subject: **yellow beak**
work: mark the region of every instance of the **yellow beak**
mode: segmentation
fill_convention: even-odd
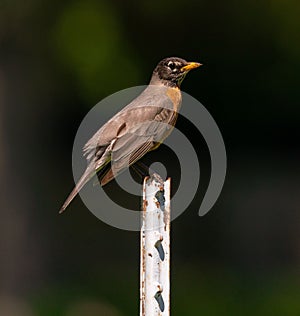
[[[189,71],[191,70],[199,67],[203,65],[200,63],[194,62],[190,62],[185,66],[180,69],[180,70],[184,72]]]

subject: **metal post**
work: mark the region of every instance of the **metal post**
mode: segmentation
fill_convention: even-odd
[[[143,207],[142,216],[141,239],[141,255],[140,278],[140,316],[170,316],[170,179],[166,180],[163,185],[150,178],[145,178],[143,186]]]

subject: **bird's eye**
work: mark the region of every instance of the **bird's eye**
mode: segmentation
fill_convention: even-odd
[[[174,62],[170,61],[169,61],[167,65],[171,70],[174,70],[175,69],[175,65]]]

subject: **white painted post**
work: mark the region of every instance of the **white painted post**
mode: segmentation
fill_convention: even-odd
[[[170,178],[164,182],[164,192],[160,190],[161,184],[150,178],[145,178],[143,186],[143,207],[142,216],[141,239],[141,255],[140,278],[140,316],[170,316]],[[159,205],[159,200],[154,197],[159,190],[158,196],[162,199],[162,192],[165,199],[165,206],[162,201]]]

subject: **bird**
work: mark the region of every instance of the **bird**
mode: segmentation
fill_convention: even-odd
[[[90,179],[100,172],[101,176],[100,181],[101,187],[109,182],[128,167],[134,164],[148,152],[157,148],[172,131],[175,125],[181,105],[182,100],[181,89],[181,84],[187,73],[191,70],[203,65],[197,62],[190,62],[178,57],[168,57],[160,61],[155,68],[152,74],[150,82],[143,92],[117,113],[98,130],[84,146],[83,152],[87,159],[87,167],[85,171],[74,188],[69,195],[60,209],[59,213],[63,213],[67,207],[82,188]]]

